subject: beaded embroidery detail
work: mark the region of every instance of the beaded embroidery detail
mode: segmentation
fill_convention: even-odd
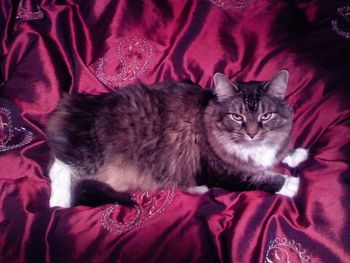
[[[122,40],[118,43],[116,53],[116,57],[112,59],[100,58],[99,59],[95,67],[95,73],[98,79],[104,84],[110,88],[114,89],[120,87],[125,86],[137,80],[148,68],[151,59],[153,54],[153,49],[151,45],[147,40],[142,38],[134,37],[135,38],[126,39]],[[107,74],[105,70],[112,67],[114,67],[113,74]]]
[[[266,254],[264,263],[290,262],[297,263],[295,262],[306,263],[311,263],[311,257],[307,253],[300,243],[297,243],[293,240],[289,240],[286,238],[276,238],[271,241]]]
[[[10,111],[5,108],[0,108],[0,146],[4,145],[11,139],[12,135],[11,128],[10,130],[11,121],[9,115],[10,117]]]
[[[342,24],[343,29],[341,29],[339,23],[339,19],[335,19],[331,22],[333,30],[339,35],[347,39],[350,39],[350,6],[344,6],[337,9],[338,15],[340,15],[342,20],[345,22]],[[345,29],[349,30],[347,31],[343,30]]]
[[[250,0],[210,0],[212,3],[218,6],[223,9],[237,8],[236,9],[242,8],[246,6]]]
[[[31,142],[33,136],[32,132],[28,130],[24,127],[14,127],[12,120],[11,111],[4,107],[0,107],[0,152],[2,152],[14,149],[19,148]]]
[[[171,204],[174,198],[175,192],[175,188],[166,189],[166,190],[151,192],[134,193],[132,198],[136,204],[134,208],[129,208],[120,206],[119,204],[115,204],[107,208],[102,212],[100,220],[102,225],[104,229],[115,234],[120,234],[125,233],[141,225],[147,221],[157,216],[163,212],[169,204]],[[119,211],[115,211],[119,208]]]
[[[43,18],[43,13],[39,5],[34,0],[35,6],[35,11],[31,10],[28,10],[24,8],[23,0],[21,0],[18,6],[16,19],[24,21],[34,20],[38,20]]]

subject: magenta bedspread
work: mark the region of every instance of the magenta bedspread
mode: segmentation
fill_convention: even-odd
[[[219,0],[199,0],[191,1],[169,0],[131,1],[55,0],[3,0],[0,4],[0,59],[1,63],[0,88],[0,262],[234,262],[350,262],[350,4],[346,1]],[[302,186],[297,197],[293,199],[257,191],[232,193],[217,188],[202,196],[193,196],[174,189],[144,193],[133,193],[138,205],[132,208],[109,205],[93,208],[83,206],[67,209],[49,208],[50,185],[46,169],[50,159],[49,150],[46,142],[45,125],[63,93],[85,92],[94,94],[116,90],[139,81],[147,84],[167,80],[190,79],[206,88],[211,88],[213,72],[222,72],[234,79],[242,81],[269,79],[281,69],[289,69],[290,77],[287,97],[294,110],[293,136],[290,148],[303,147],[309,149],[310,158],[295,170],[281,165],[278,169],[288,174],[300,174]]]

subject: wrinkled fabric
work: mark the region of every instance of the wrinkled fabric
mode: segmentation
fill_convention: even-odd
[[[350,175],[349,166],[350,144],[350,4],[345,1],[209,0],[182,1],[174,0],[131,1],[55,0],[3,0],[0,4],[0,57],[1,61],[0,90],[0,162],[0,262],[350,262]],[[268,80],[281,69],[287,69],[291,75],[286,98],[294,110],[291,149],[301,147],[309,149],[309,159],[295,170],[282,165],[276,169],[289,175],[300,175],[302,188],[294,199],[257,191],[232,193],[216,188],[203,195],[190,195],[175,189],[166,189],[158,192],[134,193],[135,207],[127,208],[116,204],[92,208],[82,206],[68,209],[49,208],[50,185],[47,172],[50,157],[45,128],[47,120],[64,93],[84,93],[95,94],[117,90],[131,84],[142,82],[148,84],[168,80],[189,79],[208,89],[213,87],[212,75],[219,71],[237,81]]]

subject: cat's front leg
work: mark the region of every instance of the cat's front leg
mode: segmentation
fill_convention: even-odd
[[[275,193],[282,195],[292,198],[297,194],[299,188],[300,182],[300,178],[298,177],[289,176],[285,176],[285,180],[283,185],[281,189],[277,192]]]
[[[300,181],[299,177],[288,176],[267,171],[258,174],[252,175],[248,180],[249,185],[257,190],[261,190],[278,194],[286,196],[291,198],[297,195],[299,187]]]
[[[289,167],[294,168],[298,166],[298,165],[306,160],[308,156],[308,150],[303,148],[298,148],[293,151],[290,152],[282,161],[282,163],[284,163],[288,165]]]

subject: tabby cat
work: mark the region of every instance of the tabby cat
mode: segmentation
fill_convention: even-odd
[[[48,140],[54,156],[54,161],[49,171],[52,187],[50,206],[98,205],[116,201],[128,205],[130,201],[128,193],[134,190],[144,191],[161,188],[178,187],[191,193],[207,192],[207,187],[220,187],[234,191],[253,190],[261,190],[293,197],[298,190],[299,178],[287,176],[273,172],[272,168],[284,158],[293,167],[306,158],[306,151],[298,149],[297,154],[288,156],[287,148],[289,141],[292,124],[291,110],[284,97],[288,79],[288,72],[284,70],[267,82],[234,83],[220,73],[214,75],[215,90],[205,90],[190,82],[171,82],[148,86],[139,84],[121,89],[114,93],[95,95],[78,94],[64,97],[48,123]]]

